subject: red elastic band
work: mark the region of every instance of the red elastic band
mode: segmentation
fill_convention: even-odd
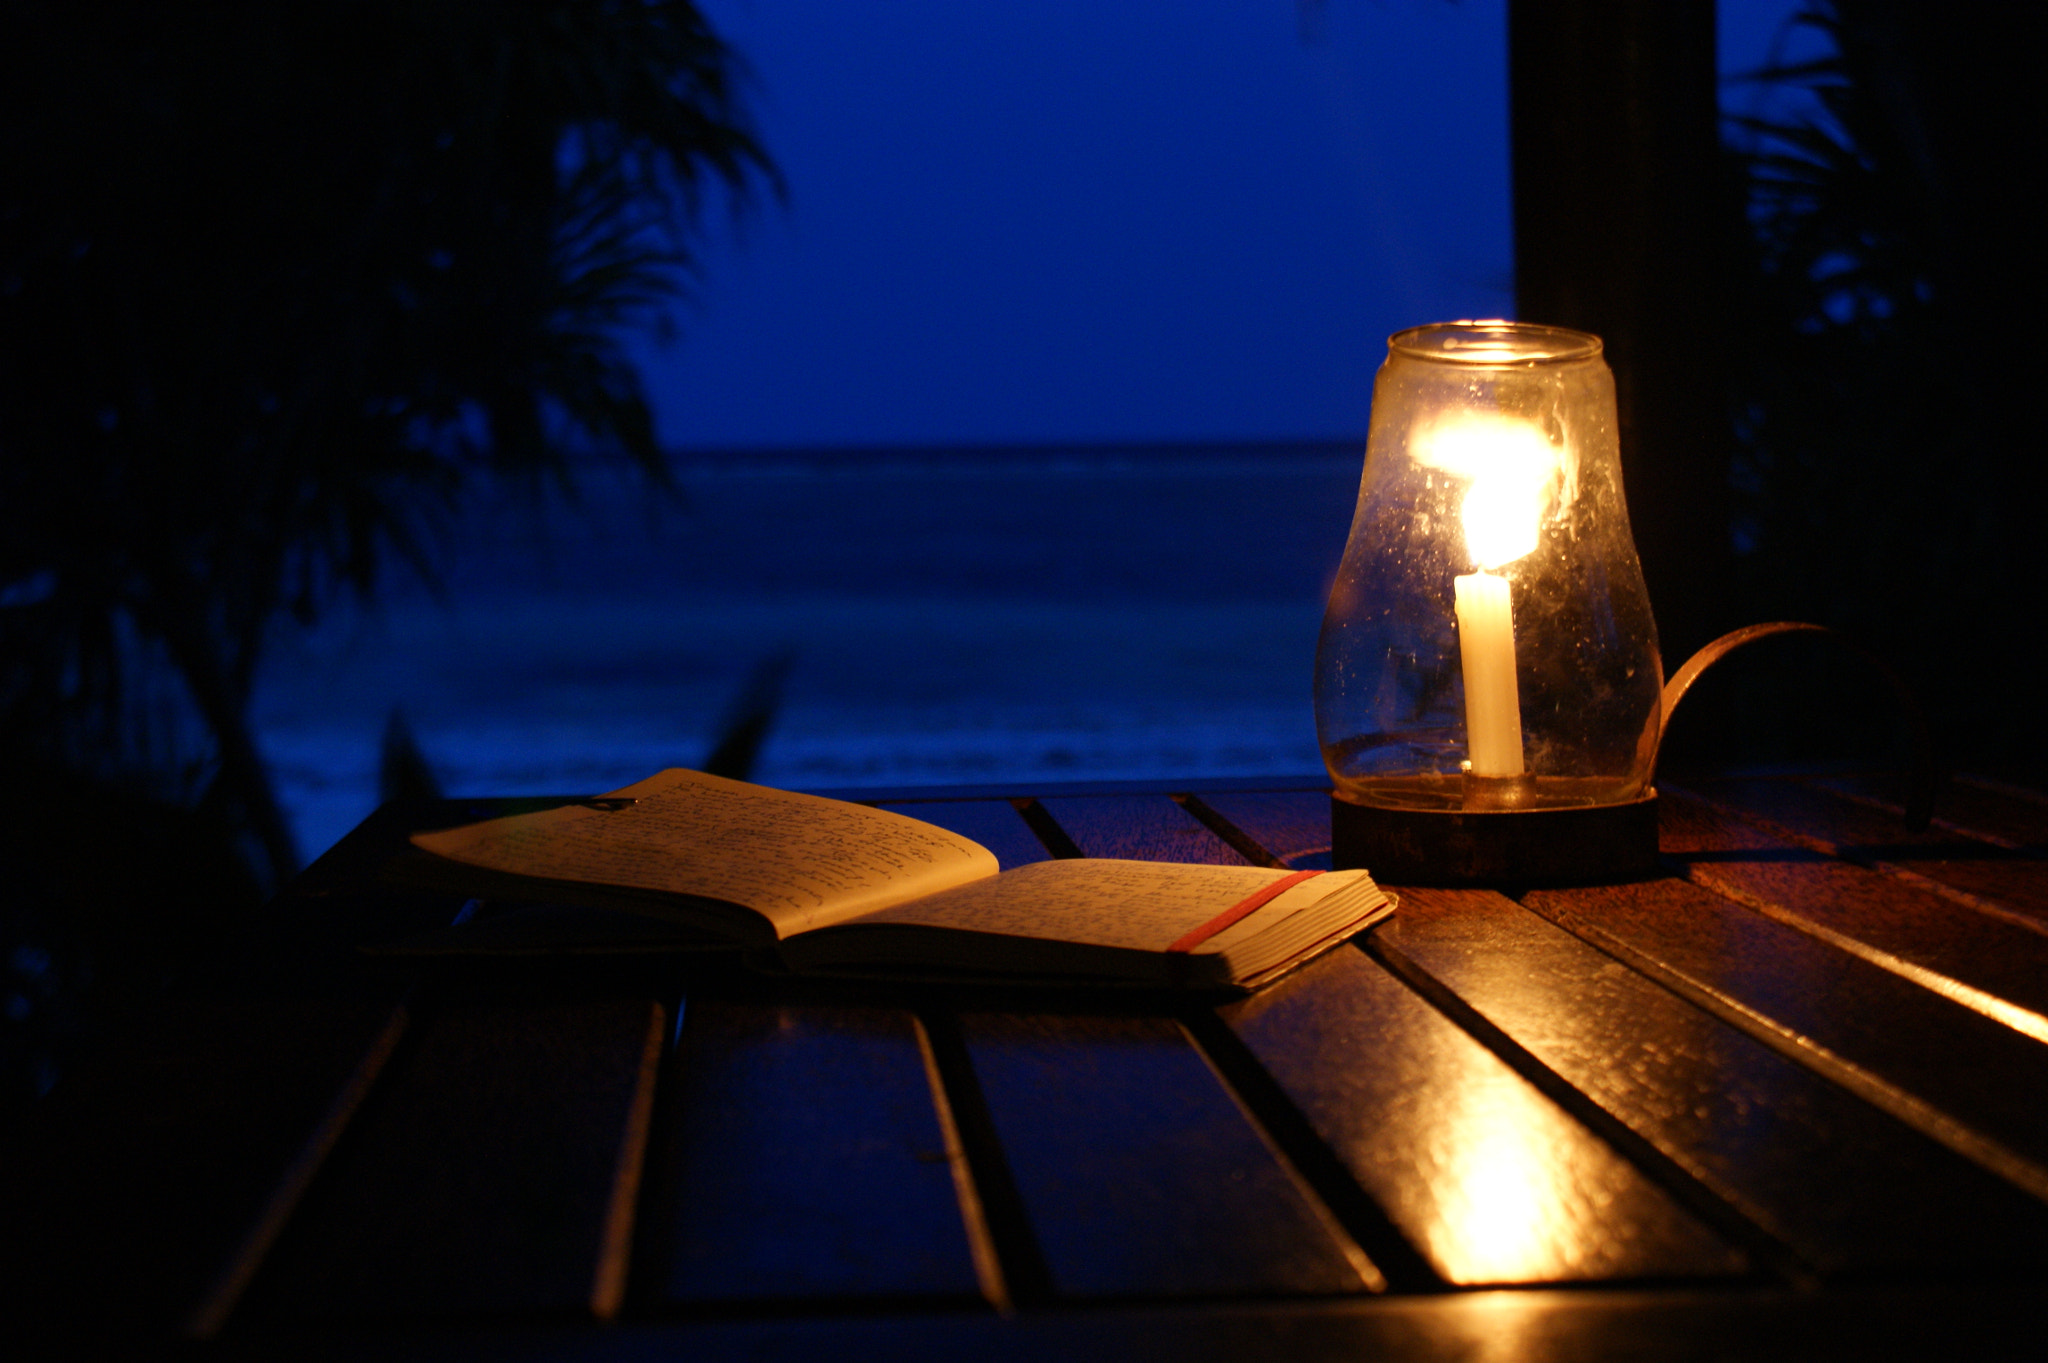
[[[1294,873],[1259,889],[1205,923],[1191,930],[1169,946],[1166,951],[1184,953],[1238,922],[1298,883],[1323,873],[1318,870],[1302,870]]]

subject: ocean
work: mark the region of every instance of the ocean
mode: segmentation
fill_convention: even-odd
[[[783,691],[752,778],[792,788],[831,789],[1319,773],[1310,696],[1311,665],[1324,599],[1350,525],[1363,442],[1346,445],[747,453],[678,457],[675,498],[651,492],[636,476],[601,468],[578,478],[576,498],[493,489],[469,503],[447,539],[438,591],[395,575],[369,605],[340,607],[314,628],[280,633],[259,683],[254,719],[304,856],[321,852],[375,807],[380,738],[391,713],[401,714],[449,794],[592,793],[705,758],[750,676],[781,659]]]

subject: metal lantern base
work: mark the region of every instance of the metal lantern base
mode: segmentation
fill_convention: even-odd
[[[1636,879],[1656,874],[1658,851],[1657,798],[1653,790],[1631,803],[1598,806],[1477,810],[1434,810],[1361,805],[1332,796],[1332,850],[1336,869],[1365,868],[1379,882],[1396,885],[1490,885],[1508,887],[1575,884]]]

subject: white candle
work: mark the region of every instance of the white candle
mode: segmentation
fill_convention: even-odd
[[[1456,616],[1465,694],[1468,758],[1473,776],[1517,777],[1525,772],[1509,582],[1487,570],[1518,560],[1536,547],[1547,490],[1559,463],[1543,433],[1529,421],[1492,414],[1463,413],[1432,425],[1421,433],[1417,457],[1424,463],[1470,481],[1460,509],[1469,556],[1479,571],[1454,578]]]
[[[1472,775],[1484,777],[1512,777],[1524,774],[1524,765],[1509,584],[1502,578],[1483,571],[1454,578],[1455,606],[1465,693],[1468,751]]]

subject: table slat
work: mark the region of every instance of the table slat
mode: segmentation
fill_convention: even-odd
[[[503,802],[386,807],[321,861],[176,1009],[130,1022],[109,1054],[79,1067],[0,1154],[0,1312],[33,1345],[163,1347],[179,1331],[251,1356],[1242,1357],[1721,1357],[1991,1356],[2028,1318],[2048,1248],[2048,800],[1980,782],[1952,790],[1931,833],[1907,833],[1888,777],[1804,775],[1665,790],[1663,848],[1672,878],[1526,893],[1405,889],[1395,918],[1261,993],[1214,1009],[1199,999],[741,978],[722,961],[624,956],[366,963],[357,944],[444,923],[455,901],[380,886],[377,870],[413,826],[504,813]],[[974,837],[1010,866],[1071,854],[1327,866],[1328,793],[1278,779],[1250,789],[1080,788],[855,794]],[[664,1007],[693,980],[678,1047],[664,1059]],[[399,1010],[408,980],[424,973],[440,991]]]
[[[1236,865],[1250,863],[1167,795],[1112,795],[1050,798],[1039,802],[1086,856]]]
[[[250,1315],[261,1321],[528,1316],[603,1317],[619,1305],[666,1010],[647,999],[627,998],[546,1004],[461,1003],[424,1018],[313,1189],[249,1294]]]
[[[1381,1363],[1385,1360],[1580,1363],[1870,1363],[1886,1359],[2037,1363],[2040,1352],[2039,1301],[2026,1292],[1888,1286],[1818,1295],[1776,1288],[1725,1292],[1534,1290],[1179,1306],[1140,1304],[1000,1315],[947,1312],[623,1322],[606,1329],[357,1334],[318,1341],[322,1363],[564,1363],[636,1363],[670,1359],[701,1363],[833,1363],[837,1360],[1102,1363],[1167,1360],[1171,1363]],[[288,1341],[275,1356],[295,1360],[307,1356]]]
[[[1964,836],[2016,848],[2048,851],[2048,796],[1977,776],[1959,773],[1944,784],[1934,809],[1936,825]],[[1882,808],[1886,813],[1902,818],[1910,783],[1904,774],[1877,772],[1810,778],[1811,785]]]
[[[1330,796],[1326,790],[1270,792],[1203,792],[1198,799],[1282,863],[1300,869],[1329,869],[1331,844]]]
[[[982,1102],[1054,1293],[1069,1297],[1195,1297],[1356,1292],[1380,1281],[1377,1272],[1255,1129],[1179,1025],[1168,1017],[1021,1015],[967,1014],[959,1022]]]
[[[996,799],[969,801],[893,802],[877,806],[918,819],[973,839],[995,854],[1002,870],[1049,859],[1052,855],[1033,833],[1016,808],[1009,800]]]
[[[1893,867],[1944,887],[1986,900],[2048,931],[2048,868],[2039,854],[2005,848],[1937,826],[1913,831],[1887,810],[1854,800],[1805,781],[1785,779],[1702,780],[1687,785],[1692,792],[1745,815],[1759,816],[1832,855],[1863,864]]]
[[[1358,950],[1339,949],[1263,993],[1223,1009],[1222,1015],[1356,1179],[1446,1282],[1462,1285],[1723,1276],[1747,1271],[1747,1261],[1579,1122]]]
[[[1706,801],[1677,792],[1667,792],[1661,806],[1661,844],[1666,856],[1683,859],[1688,879],[1975,1008],[2040,1041],[2048,1041],[2048,936],[2003,916],[1989,915],[1886,874],[1788,843]]]
[[[2048,1090],[2048,1048],[1988,1016],[1739,905],[1684,882],[1662,881],[1639,887],[1606,887],[1532,893],[1529,905],[1680,986],[1770,1042],[2000,1174],[2048,1198],[2048,1128],[2042,1124],[2040,1095]]]
[[[1723,1020],[1667,992],[1612,957],[1498,895],[1480,891],[1407,890],[1398,913],[1374,932],[1372,948],[1410,962],[1515,1046],[1643,1140],[1676,1168],[1824,1274],[1919,1271],[2010,1273],[2015,1251],[2036,1262],[2048,1231],[2043,1208],[1970,1163]],[[1707,914],[1705,891],[1668,879],[1641,885],[1533,893],[1529,902],[1566,921],[1656,927],[1673,936],[1688,913]],[[1718,936],[1701,935],[1699,966],[1717,965],[1721,984],[1748,974],[1775,978],[1783,942],[1741,937],[1739,920]],[[1831,985],[1823,961],[1785,977],[1784,986],[1823,997]],[[1768,924],[1749,912],[1712,900],[1730,913]],[[1833,961],[1861,964],[1830,950]]]
[[[405,1020],[395,998],[355,1000],[257,998],[226,1001],[181,998],[132,1021],[121,1042],[60,1085],[0,1161],[0,1317],[17,1324],[91,1321],[96,1328],[205,1336],[217,1329],[397,1042]]]
[[[688,1002],[673,1084],[667,1089],[640,1243],[651,1253],[645,1269],[662,1301],[688,1303],[922,1296],[967,1302],[985,1296],[956,1185],[960,1154],[938,1112],[916,1018],[902,1009],[795,1002],[743,1002],[697,997]]]

